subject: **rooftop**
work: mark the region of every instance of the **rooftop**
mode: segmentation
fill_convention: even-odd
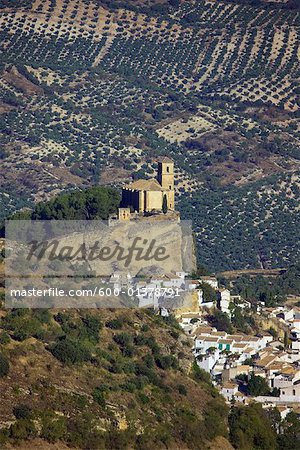
[[[197,335],[197,337],[201,337],[201,334],[207,333],[211,333],[213,330],[213,328],[209,326],[200,326],[194,331],[193,335]]]
[[[217,281],[216,277],[214,276],[200,276],[200,279],[203,280],[210,280]]]
[[[276,360],[277,356],[273,355],[268,355],[270,356],[266,356],[260,360],[256,362],[256,365],[262,367],[266,367],[270,365],[270,364]]]
[[[250,353],[248,352],[253,352],[254,350],[254,348],[249,346],[247,347],[246,347],[244,351]]]
[[[154,191],[163,191],[162,187],[157,180],[153,178],[154,179],[144,180],[141,179],[133,182],[128,185],[125,186],[125,189],[137,190]]]
[[[174,161],[170,158],[166,156],[164,157],[162,157],[158,159],[158,162],[165,163],[174,163]]]
[[[232,382],[225,382],[224,384],[223,382],[222,388],[229,389],[231,389],[238,388],[237,384]]]
[[[215,332],[214,330],[211,334],[213,336],[226,337],[227,335],[227,333],[226,332],[218,331]]]
[[[216,337],[205,337],[207,336],[203,337],[203,341],[210,342],[218,342],[218,339],[220,338]]]

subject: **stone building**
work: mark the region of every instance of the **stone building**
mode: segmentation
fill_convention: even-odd
[[[164,196],[168,210],[174,211],[175,207],[174,180],[174,163],[169,157],[164,157],[159,161],[157,178],[146,180],[140,179],[126,186],[122,190],[122,199],[121,206],[123,215],[125,208],[130,208],[131,211],[141,213],[161,212],[163,208]]]

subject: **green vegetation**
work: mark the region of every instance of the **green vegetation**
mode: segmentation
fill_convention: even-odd
[[[53,443],[64,440],[67,435],[67,420],[63,417],[59,417],[51,411],[46,411],[42,416],[42,424],[41,437],[47,441]]]
[[[113,319],[109,321],[106,324],[107,327],[113,329],[121,329],[123,326],[123,322],[119,319]]]
[[[285,5],[270,5],[260,0],[209,2],[150,1],[143,7],[132,1],[96,0],[79,2],[64,0],[58,4],[55,0],[37,2],[33,14],[27,13],[33,2],[29,0],[0,0],[1,11],[0,32],[2,51],[0,82],[1,106],[1,220],[24,208],[13,219],[104,219],[116,212],[119,202],[118,188],[129,178],[153,177],[158,156],[169,155],[175,160],[177,203],[184,218],[193,220],[199,262],[212,270],[295,265],[271,284],[267,279],[240,277],[235,284],[235,291],[252,302],[265,301],[268,306],[282,301],[288,294],[299,293],[298,241],[299,154],[298,123],[300,115],[297,103],[299,71],[297,36],[300,20],[298,1],[291,0]],[[174,318],[162,319],[149,311],[113,312],[68,311],[64,312],[15,310],[0,312],[0,378],[10,396],[5,405],[8,423],[14,414],[16,421],[8,428],[0,430],[0,447],[39,437],[49,442],[87,449],[208,448],[212,440],[219,436],[227,437],[228,409],[212,384],[209,375],[194,363],[190,374],[185,373],[190,361],[180,338],[181,332]],[[282,422],[276,410],[268,412],[257,405],[231,407],[229,426],[231,443],[238,449],[299,449],[299,421],[293,412]],[[250,332],[253,324],[249,315],[235,307],[231,322],[226,314],[216,311],[209,320],[218,330]],[[262,395],[268,392],[266,381],[252,374],[246,388],[251,395]],[[172,127],[177,120],[187,128],[186,135],[173,142]],[[215,291],[203,283],[205,301],[216,301]],[[208,125],[195,129],[197,119],[207,121]],[[94,186],[107,181],[118,189]],[[208,273],[202,268],[194,277]],[[0,263],[5,256],[1,251]]]
[[[232,308],[232,312],[231,321],[233,326],[239,331],[246,334],[250,334],[255,324],[255,322],[252,314],[253,313],[242,310],[239,306],[238,308],[237,306]]]
[[[91,355],[88,349],[79,341],[64,339],[57,342],[54,346],[50,348],[51,353],[60,361],[67,364],[71,364],[82,363],[91,359]]]
[[[78,191],[62,194],[47,202],[41,202],[36,205],[32,211],[20,212],[14,214],[9,218],[12,220],[95,220],[99,219],[107,220],[110,214],[115,214],[120,203],[120,194],[115,188],[97,187],[93,187]],[[2,225],[0,232],[4,238],[4,225]],[[4,254],[1,251],[1,257]]]
[[[167,197],[165,194],[163,197],[162,210],[164,214],[166,214],[168,210]]]
[[[298,416],[293,412],[290,412],[283,421],[281,419],[280,414],[277,408],[263,409],[260,404],[252,404],[248,406],[232,406],[229,416],[230,440],[234,447],[238,449],[277,450],[296,450],[299,446],[299,431],[300,429]]]
[[[9,362],[7,358],[3,355],[0,352],[0,378],[7,376],[9,372]]]
[[[13,7],[6,11],[1,10],[0,34],[3,44],[0,91],[4,100],[4,110],[0,122],[3,133],[1,139],[1,220],[22,208],[32,208],[36,202],[61,192],[108,182],[118,186],[127,179],[153,176],[158,156],[167,154],[176,161],[177,202],[184,217],[193,219],[198,246],[198,260],[214,271],[248,267],[286,266],[286,260],[294,264],[299,256],[295,243],[298,235],[297,198],[299,191],[295,160],[299,160],[299,143],[297,138],[299,111],[297,103],[299,69],[295,34],[300,18],[296,2],[292,0],[285,5],[268,4],[260,1],[218,2],[149,1],[145,6],[129,1],[83,2],[81,7],[73,0],[39,2],[30,16],[27,11],[32,1],[2,0],[0,5]],[[177,120],[188,129],[176,142],[161,130],[172,130]],[[194,126],[198,119],[206,121],[209,125]],[[64,214],[64,206],[56,211],[57,218]],[[20,74],[21,80],[15,78],[14,69]],[[45,207],[40,215],[48,216]],[[105,13],[98,7],[105,4]]]
[[[247,393],[251,396],[257,396],[268,395],[270,391],[267,381],[263,378],[262,377],[251,374],[247,384]]]
[[[24,405],[22,404],[15,407],[13,411],[16,418],[17,419],[31,419],[32,417],[32,412],[31,408],[27,405]]]
[[[208,317],[209,323],[219,331],[224,331],[228,333],[232,333],[234,331],[233,330],[229,316],[225,313],[215,309],[213,313]]]
[[[211,378],[209,373],[199,367],[196,362],[194,362],[192,368],[192,376],[195,381],[199,383],[204,382],[202,383],[211,384]]]
[[[13,424],[11,426],[9,430],[10,436],[13,440],[19,441],[24,440],[29,440],[37,436],[37,431],[33,421],[28,419],[19,419]]]
[[[1,326],[5,330],[10,331],[12,336],[15,340],[22,341],[32,336],[37,337],[42,335],[42,322],[36,317],[34,313],[28,314],[26,310],[11,310],[5,317],[1,319]]]
[[[63,194],[59,196],[47,203],[41,203],[36,206],[32,214],[32,220],[46,220],[50,219],[59,220],[63,219],[68,220],[78,220],[87,219],[91,220],[98,219],[108,219],[109,215],[116,212],[120,202],[120,198],[118,192],[111,188],[97,187],[93,187],[79,192],[74,192],[67,194]]]
[[[276,441],[276,434],[273,428],[267,412],[260,404],[253,404],[253,405],[237,407],[233,407],[229,415],[230,437],[231,442],[234,443],[235,448],[240,449],[273,450],[277,448]]]
[[[212,288],[208,283],[202,282],[200,285],[201,288],[203,292],[203,296],[204,302],[212,302],[216,303],[217,301],[217,295],[215,289]]]
[[[56,313],[52,311],[17,310],[4,313],[0,323],[14,342],[14,347],[3,344],[5,352],[13,362],[10,370],[11,404],[6,405],[10,414],[14,414],[16,422],[0,434],[1,443],[27,441],[37,437],[51,443],[62,443],[83,448],[147,448],[145,443],[153,449],[167,445],[185,445],[192,449],[204,448],[217,436],[227,437],[227,410],[223,400],[211,384],[209,376],[194,364],[191,374],[187,374],[185,367],[191,357],[189,349],[183,347],[178,337],[173,337],[173,332],[180,333],[178,326],[171,317],[169,321],[155,315],[152,311],[113,311],[104,310],[92,312],[73,310]],[[16,374],[26,372],[26,384],[35,394],[32,398],[19,389]],[[25,323],[35,321],[35,326],[18,340],[19,318]],[[128,424],[128,430],[119,430],[116,426],[121,414]],[[194,397],[202,399],[204,403],[194,405]],[[27,355],[20,366],[18,355]],[[142,435],[136,431],[143,424],[144,431]],[[41,372],[44,378],[40,382]],[[99,423],[103,424],[99,432]]]
[[[299,447],[300,443],[299,432],[300,434],[300,425],[298,417],[294,412],[290,412],[286,417],[286,418],[281,425],[283,428],[283,433],[278,436],[278,448],[285,450],[294,450]]]
[[[193,219],[197,243],[198,262],[216,271],[231,270],[258,267],[262,261],[265,267],[284,267],[288,264],[297,264],[299,257],[299,246],[297,246],[299,233],[297,208],[298,200],[298,188],[297,183],[292,183],[292,189],[295,189],[295,196],[290,197],[286,189],[282,187],[284,182],[289,184],[291,178],[289,174],[284,176],[274,176],[269,179],[248,185],[209,192],[207,189],[183,195],[180,201],[181,215],[187,219]],[[266,215],[272,203],[272,215],[266,220]],[[275,194],[277,188],[279,193]]]
[[[249,300],[255,304],[258,301],[262,301],[266,303],[266,306],[273,306],[284,301],[288,295],[298,295],[300,290],[300,268],[299,264],[290,267],[276,278],[271,278],[260,276],[253,278],[245,275],[238,277],[234,284],[233,293],[241,295],[245,299]]]
[[[32,6],[33,0],[1,0],[0,3],[0,8],[15,8],[20,7],[25,8],[29,8]]]

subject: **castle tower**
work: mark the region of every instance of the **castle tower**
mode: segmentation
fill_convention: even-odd
[[[174,190],[174,163],[170,158],[166,157],[164,157],[158,164],[158,174],[157,179],[160,184],[165,191],[169,191]]]
[[[131,214],[130,208],[119,208],[118,211],[118,217],[119,221],[125,221],[130,220]]]
[[[174,181],[174,163],[169,157],[165,157],[159,161],[158,166],[158,174],[157,179],[163,189],[163,195],[167,196],[168,209],[173,210],[175,209]]]

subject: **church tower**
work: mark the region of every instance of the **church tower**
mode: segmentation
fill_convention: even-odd
[[[160,184],[164,190],[168,191],[170,190],[174,190],[174,163],[170,158],[166,157],[164,157],[158,164],[158,174],[157,179]]]
[[[158,172],[157,179],[163,189],[163,195],[166,195],[167,199],[167,203],[168,209],[173,210],[175,209],[174,181],[174,163],[169,157],[165,157],[158,162]]]

